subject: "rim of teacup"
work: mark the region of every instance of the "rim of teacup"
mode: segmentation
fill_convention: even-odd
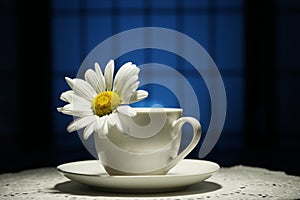
[[[135,111],[140,112],[150,112],[148,111],[155,112],[177,112],[181,111],[182,113],[183,109],[182,108],[168,107],[132,107]]]

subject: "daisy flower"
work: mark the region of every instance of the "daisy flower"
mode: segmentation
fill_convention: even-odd
[[[136,114],[135,110],[129,106],[129,104],[143,100],[148,96],[148,92],[143,90],[137,90],[139,84],[138,77],[140,69],[135,64],[128,62],[121,66],[114,78],[114,60],[110,60],[106,66],[103,74],[97,61],[94,65],[94,69],[88,69],[84,75],[84,79],[64,77],[71,90],[62,93],[60,97],[61,100],[68,103],[65,106],[57,108],[58,111],[65,114],[74,116],[75,119],[68,125],[67,130],[69,133],[84,128],[83,134],[83,138],[87,139],[93,132],[97,132],[101,137],[105,137],[108,133],[110,128],[114,126],[126,132],[126,118],[135,116]]]

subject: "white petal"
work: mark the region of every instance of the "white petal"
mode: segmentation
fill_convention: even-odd
[[[137,102],[142,100],[148,97],[148,92],[144,90],[138,90],[136,91],[131,95],[129,100],[129,104]]]
[[[73,96],[72,102],[74,105],[75,106],[82,106],[90,108],[92,103],[92,102],[86,99],[75,94]]]
[[[99,135],[100,138],[102,134],[102,136],[109,134],[108,133],[108,127],[107,120],[107,116],[103,116],[101,117],[97,117],[97,119],[95,123],[95,129]]]
[[[68,132],[72,132],[76,130],[78,130],[86,126],[96,120],[96,116],[94,115],[90,116],[88,116],[80,118],[78,118],[74,120],[68,125],[67,130]]]
[[[136,85],[138,86],[139,84],[138,77],[139,76],[135,75],[131,77],[126,81],[128,82],[125,82],[121,91],[120,93],[119,93],[122,100],[124,96],[125,98],[129,95],[130,95],[132,94],[130,93],[135,91],[137,87],[132,87]]]
[[[80,106],[74,106],[74,104],[68,104],[63,107],[64,108],[59,108],[58,111],[68,115],[71,115],[79,117],[83,117],[85,116],[92,115],[94,114],[91,108],[90,107]]]
[[[73,84],[74,82],[73,89],[74,93],[79,96],[84,98],[92,102],[93,98],[98,94],[96,92],[91,85],[87,82],[81,79],[76,78],[74,79],[73,80]]]
[[[97,76],[99,79],[99,86],[98,86],[100,89],[101,90],[96,92],[98,93],[102,92],[104,91],[106,87],[105,86],[105,80],[101,69],[99,64],[96,62],[95,62],[94,66],[95,72]]]
[[[103,74],[100,66],[98,62],[95,62],[94,64],[94,68],[97,75],[98,76],[100,77],[102,75],[103,77]]]
[[[125,115],[131,117],[137,116],[136,115],[136,111],[134,109],[127,105],[122,105],[124,106],[119,106],[117,109],[117,110],[120,114]]]
[[[74,91],[70,90],[69,91],[63,92],[60,97],[60,99],[66,102],[70,103],[74,103],[75,105],[80,104],[84,105],[84,104],[88,107],[90,107],[91,103],[92,102],[88,100],[75,94]]]
[[[109,92],[112,88],[113,77],[114,71],[114,60],[111,59],[107,64],[104,72],[105,84],[106,84],[106,88]]]
[[[61,100],[66,102],[71,103],[73,98],[74,92],[72,90],[68,90],[68,91],[62,93],[60,97]]]
[[[65,77],[65,79],[67,83],[70,87],[72,90],[73,88],[73,86],[74,84],[72,79],[68,77]]]
[[[128,62],[126,63],[120,67],[116,74],[114,81],[114,89],[117,93],[122,87],[122,84],[121,84],[123,80],[123,76],[130,71],[130,68],[132,68],[132,63],[130,62]]]
[[[94,121],[85,127],[83,134],[83,136],[84,140],[88,139],[89,136],[93,133],[94,129],[94,125],[96,121],[97,120]]]
[[[95,131],[99,132],[101,129],[104,118],[102,117],[97,117],[96,121],[95,122],[94,127]]]
[[[126,104],[129,104],[129,100],[132,94],[132,92],[136,91],[136,89],[137,89],[140,82],[138,81],[136,82],[129,87],[128,86],[127,91],[123,91],[121,95],[121,97],[122,101]]]
[[[109,115],[107,117],[109,127],[112,127],[116,125],[117,121],[116,122],[116,117],[117,113],[115,112],[113,113],[112,113]]]
[[[108,134],[108,120],[107,119],[109,118],[104,118],[104,122],[102,128],[103,134],[106,135]]]
[[[133,84],[138,81],[138,75],[134,75],[130,77],[128,77],[128,79],[123,82],[122,81],[122,86],[120,90],[119,89],[119,94],[121,94],[125,91],[124,90],[126,91],[128,88],[129,87]]]
[[[101,87],[99,78],[96,74],[92,69],[88,69],[85,73],[85,79],[93,88],[96,92],[97,93],[101,93],[99,92],[103,91],[103,86]]]
[[[137,65],[135,65],[130,62],[124,64],[118,71],[115,77],[114,82],[114,91],[115,91],[119,94],[120,94],[123,87],[126,82],[132,77],[139,74],[140,69],[135,66]]]

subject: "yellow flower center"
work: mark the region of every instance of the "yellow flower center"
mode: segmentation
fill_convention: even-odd
[[[92,103],[92,108],[95,114],[101,117],[108,114],[112,113],[112,111],[116,109],[121,103],[120,97],[119,96],[116,92],[112,91],[106,91],[99,93],[94,99]]]

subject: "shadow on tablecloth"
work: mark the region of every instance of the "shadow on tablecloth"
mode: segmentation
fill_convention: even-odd
[[[178,196],[198,194],[202,194],[218,190],[222,188],[222,186],[216,183],[207,181],[203,181],[192,185],[185,189],[171,192],[147,193],[127,193],[121,192],[123,193],[110,192],[100,189],[102,188],[97,188],[97,189],[75,182],[71,181],[67,181],[55,185],[53,189],[53,193],[60,193],[72,195],[92,196],[123,197],[159,197]]]

